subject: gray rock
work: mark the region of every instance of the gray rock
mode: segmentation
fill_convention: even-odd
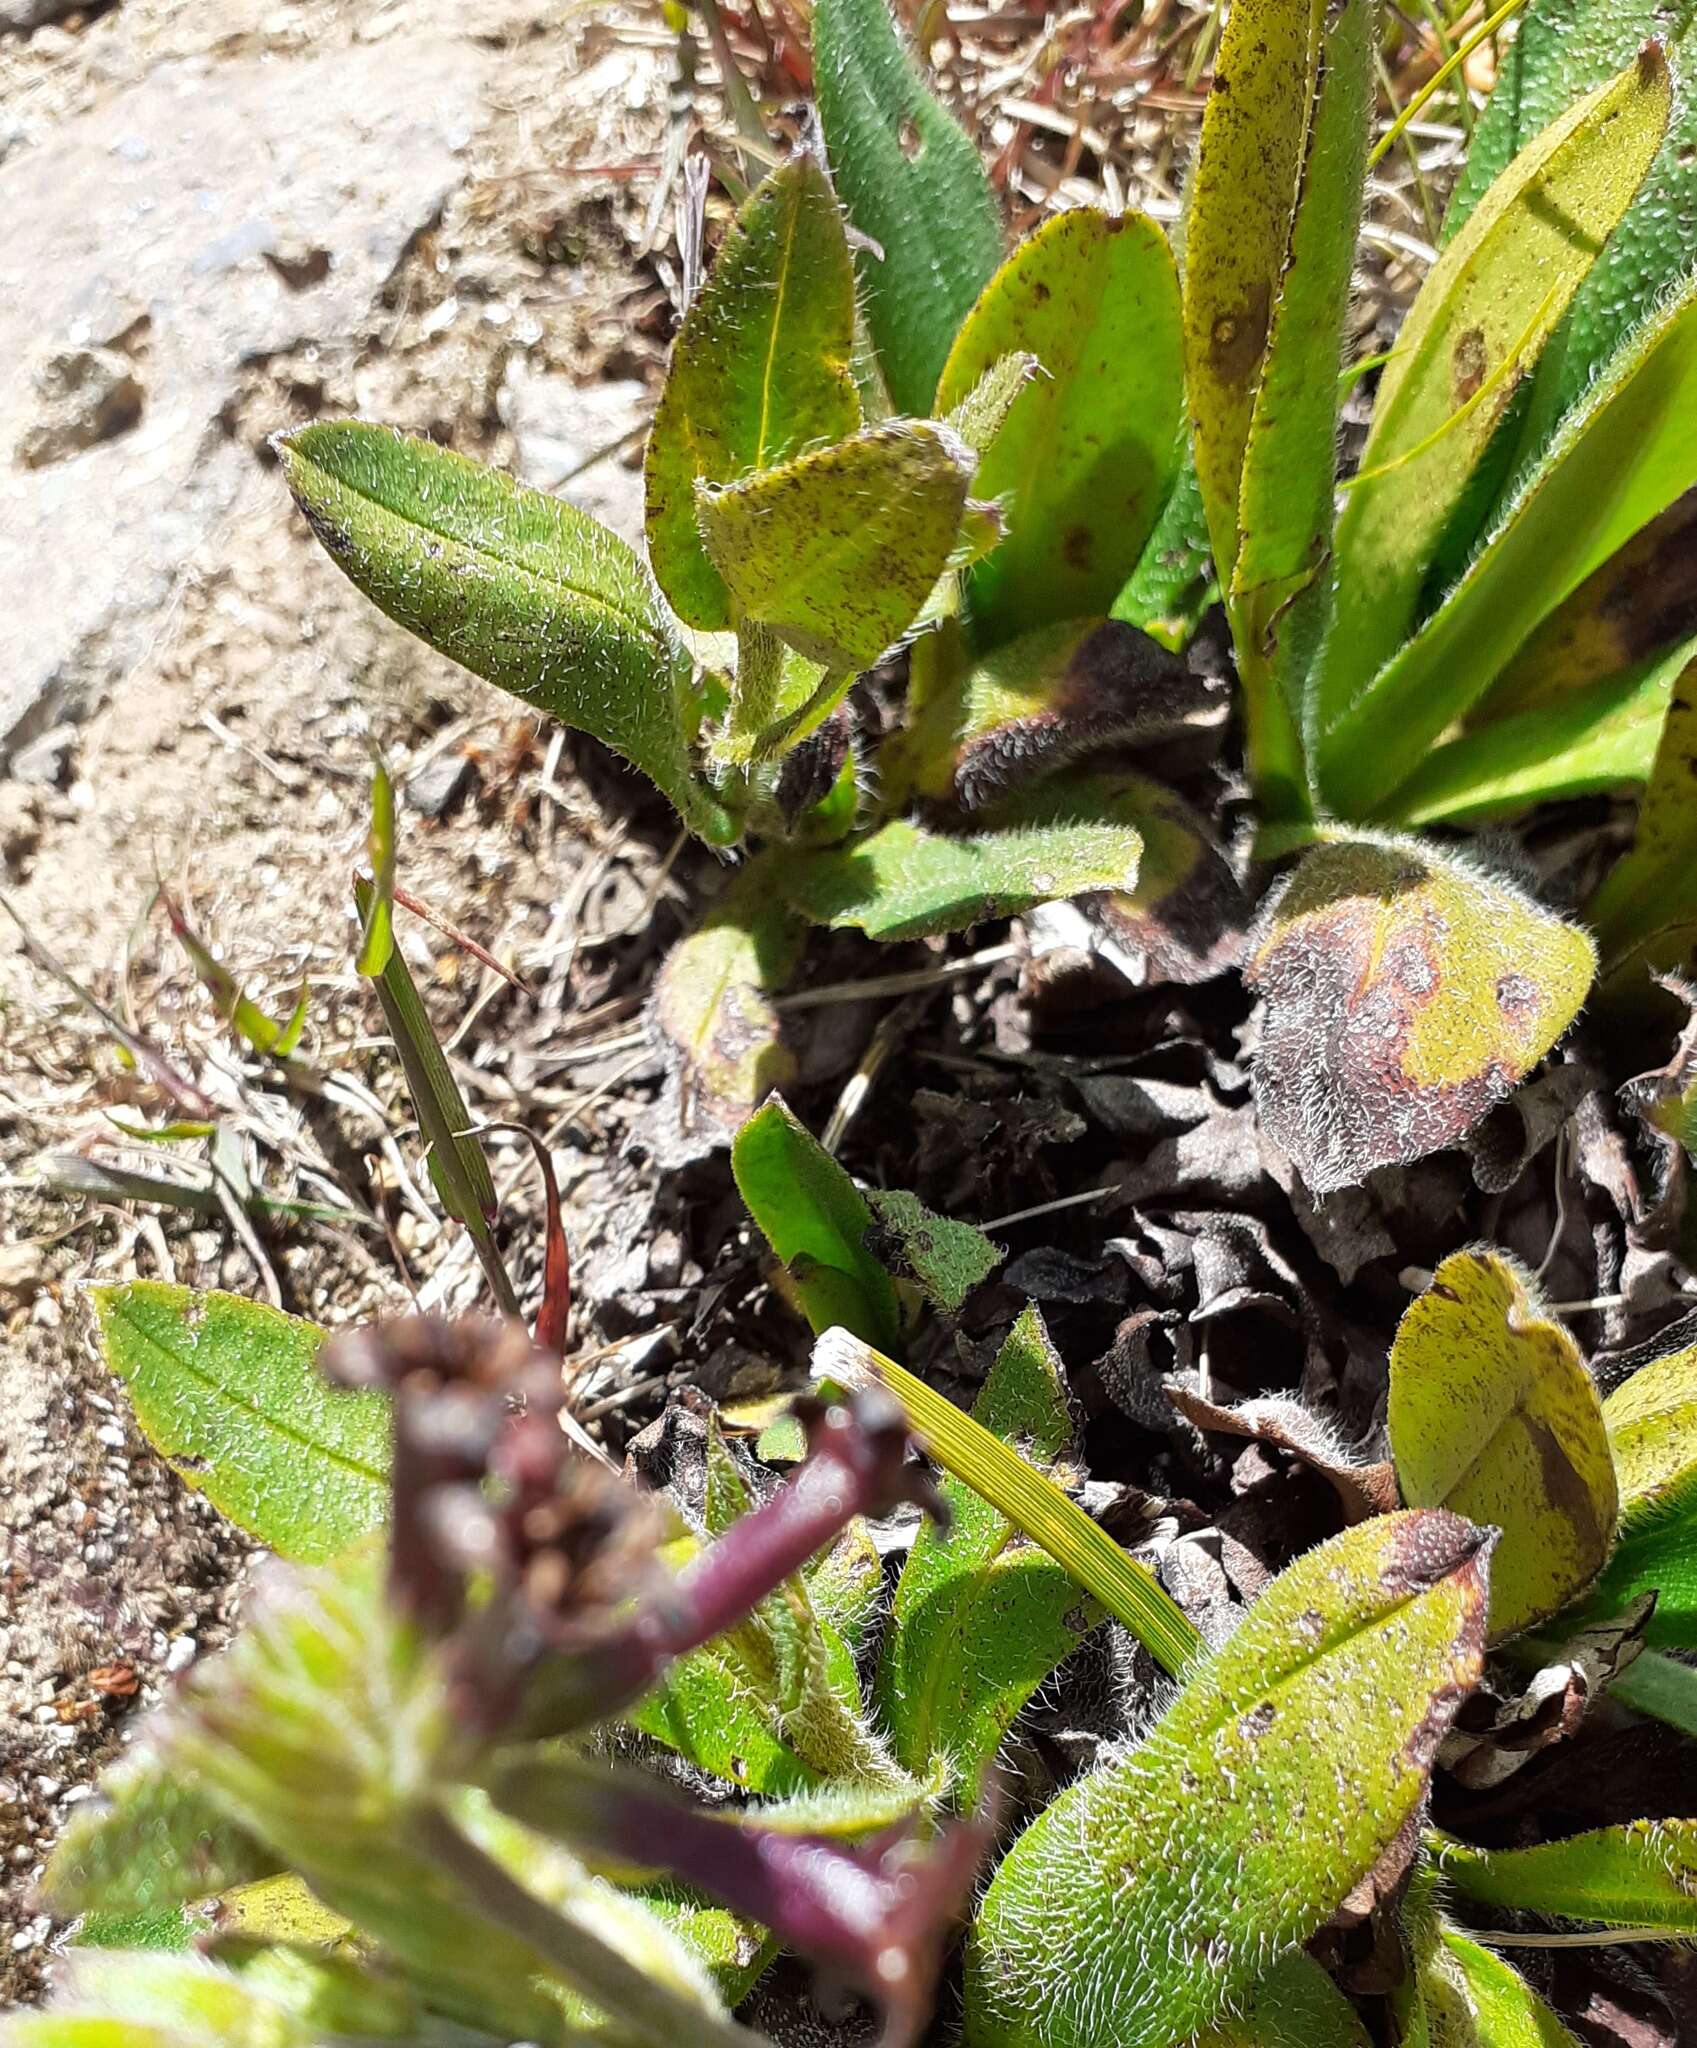
[[[468,789],[475,775],[473,762],[462,752],[450,751],[431,760],[416,774],[407,777],[404,784],[404,796],[409,807],[422,816],[436,818],[446,814]]]
[[[23,430],[15,452],[17,461],[28,469],[59,462],[131,429],[141,418],[145,394],[128,358],[113,349],[84,347],[65,350],[48,359],[34,377],[42,408]]]
[[[564,375],[535,370],[520,356],[508,365],[497,399],[498,412],[517,442],[519,475],[527,484],[557,494],[593,516],[634,545],[640,541],[643,522],[643,491],[640,467],[642,438],[648,422],[647,392],[642,383],[631,380],[580,386]]]
[[[397,38],[381,46],[280,61],[171,62],[0,163],[0,532],[0,764],[29,737],[86,709],[124,676],[150,645],[189,558],[233,504],[254,457],[218,423],[238,392],[244,364],[302,346],[359,342],[376,324],[383,285],[462,180],[491,53],[470,42]],[[145,387],[145,407],[128,430],[35,468],[11,459],[41,415],[44,401],[31,373],[47,357],[107,351],[141,337],[132,372]]]

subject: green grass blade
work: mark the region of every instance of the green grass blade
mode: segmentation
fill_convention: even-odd
[[[851,1388],[880,1383],[901,1403],[916,1437],[938,1464],[974,1490],[1057,1561],[1149,1650],[1166,1671],[1177,1675],[1202,1649],[1200,1634],[1147,1568],[1132,1558],[1055,1484],[963,1411],[886,1356],[839,1327],[826,1330],[815,1347],[813,1373]]]

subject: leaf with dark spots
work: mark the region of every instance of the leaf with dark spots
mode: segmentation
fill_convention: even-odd
[[[1021,635],[924,695],[882,768],[901,787],[972,811],[1089,753],[1109,746],[1145,744],[1218,721],[1219,705],[1206,684],[1151,638],[1119,622],[1080,618]]]
[[[1477,701],[1545,617],[1652,520],[1697,483],[1697,439],[1686,429],[1697,400],[1697,283],[1669,300],[1658,298],[1641,332],[1576,403],[1557,435],[1517,477],[1459,578],[1413,633],[1346,703],[1332,701],[1313,734],[1319,782],[1330,806],[1341,816],[1402,818],[1399,793],[1432,744]]]
[[[812,12],[814,87],[834,182],[861,241],[855,255],[870,336],[897,411],[921,416],[931,408],[938,377],[954,336],[1004,254],[1000,209],[974,144],[939,106],[902,41],[885,0],[819,0]]]
[[[1218,1404],[1180,1384],[1169,1384],[1165,1391],[1176,1410],[1200,1430],[1267,1444],[1286,1452],[1321,1475],[1338,1496],[1347,1526],[1390,1511],[1397,1505],[1396,1475],[1389,1462],[1364,1463],[1352,1455],[1320,1417],[1295,1400],[1279,1397],[1252,1400],[1232,1406]]]
[[[1487,1534],[1438,1510],[1380,1516],[1303,1555],[1274,1581],[1219,1650],[1192,1670],[1176,1700],[1138,1751],[1075,1782],[1017,1839],[992,1882],[968,1948],[967,2009],[970,2037],[985,2048],[1164,2048],[1212,2024],[1253,1990],[1275,1957],[1310,1937],[1385,1853],[1423,1803],[1435,1750],[1482,1667]]]
[[[1178,471],[1183,396],[1178,282],[1165,236],[1147,218],[1076,207],[1041,224],[989,282],[956,337],[937,390],[938,411],[959,405],[998,361],[1018,353],[1034,357],[1045,372],[1019,393],[983,455],[974,490],[1005,505],[1009,537],[969,577],[968,606],[975,642],[986,649],[1046,623],[1104,613],[1135,566]]]
[[[363,593],[410,633],[536,708],[602,741],[649,777],[699,835],[722,844],[736,836],[733,824],[693,773],[688,742],[694,716],[688,659],[648,571],[628,545],[576,508],[443,448],[351,419],[315,424],[274,440],[290,489],[334,561]]]
[[[784,464],[811,444],[841,441],[861,426],[861,405],[850,367],[854,336],[854,271],[837,204],[821,166],[801,154],[769,174],[743,206],[679,330],[645,455],[648,547],[656,576],[679,617],[700,630],[722,630],[732,623],[727,593],[697,531],[694,490],[697,480],[720,484]]]
[[[1294,815],[1306,807],[1306,793],[1282,786],[1301,772],[1291,746],[1293,730],[1307,721],[1310,675],[1318,658],[1334,597],[1329,568],[1333,550],[1340,386],[1315,367],[1340,362],[1362,205],[1367,143],[1372,121],[1380,14],[1376,0],[1329,0],[1308,57],[1316,66],[1284,261],[1271,314],[1243,455],[1236,514],[1239,543],[1230,579],[1229,607],[1244,698],[1247,751],[1263,808]]]
[[[1657,657],[1697,634],[1697,490],[1685,492],[1579,586],[1543,623],[1504,670],[1468,719],[1470,728],[1518,712],[1551,705]]]
[[[1101,818],[1061,797],[1049,802],[1046,787],[1018,807],[1018,815],[986,820],[988,828],[969,834],[941,834],[908,819],[895,819],[845,848],[788,854],[779,879],[790,907],[810,922],[838,928],[853,927],[878,940],[895,941],[962,930],[988,919],[1012,916],[1048,901],[1092,890],[1123,888],[1135,882],[1142,840],[1135,826],[1123,817]]]
[[[697,517],[705,545],[741,613],[768,626],[797,651],[833,671],[868,668],[911,627],[955,548],[975,464],[969,450],[951,430],[927,421],[891,422],[732,484],[696,486]]]
[[[1220,579],[1230,586],[1240,546],[1239,506],[1243,469],[1271,316],[1285,266],[1321,49],[1324,0],[1242,0],[1227,16],[1204,114],[1186,233],[1183,320],[1187,386],[1194,415],[1196,466]]]
[[[1491,1568],[1491,1640],[1500,1641],[1566,1608],[1596,1577],[1608,1556],[1618,1512],[1616,1479],[1598,1394],[1570,1335],[1540,1314],[1525,1275],[1503,1254],[1483,1248],[1451,1255],[1440,1264],[1430,1286],[1402,1316],[1391,1353],[1387,1422],[1402,1497],[1412,1505],[1448,1507],[1504,1532]]]
[[[1414,841],[1362,837],[1317,846],[1262,910],[1245,974],[1268,1006],[1254,1070],[1257,1103],[1268,1133],[1290,1156],[1315,1194],[1358,1182],[1377,1166],[1409,1162],[1458,1141],[1523,1078],[1568,1027],[1590,988],[1596,954],[1587,934],[1544,911],[1510,885]]]
[[[660,967],[650,1005],[651,1025],[667,1053],[667,1077],[648,1129],[658,1159],[671,1168],[729,1144],[744,1120],[769,1094],[787,1087],[796,1070],[795,1056],[782,1044],[772,996],[784,983],[798,958],[802,931],[775,885],[774,867],[785,856],[769,850],[753,858],[726,886],[701,925],[671,948]]]
[[[1613,863],[1586,908],[1598,935],[1606,975],[1624,984],[1630,974],[1633,993],[1650,994],[1648,970],[1688,968],[1697,952],[1697,806],[1691,799],[1697,771],[1697,656],[1693,656],[1677,676],[1629,851]]]
[[[1657,61],[1634,64],[1590,95],[1522,152],[1431,270],[1405,321],[1375,399],[1372,430],[1337,529],[1337,610],[1320,677],[1319,718],[1330,725],[1399,645],[1416,614],[1426,571],[1517,380],[1528,373],[1644,176],[1665,134],[1672,97],[1671,77],[1658,49]]]

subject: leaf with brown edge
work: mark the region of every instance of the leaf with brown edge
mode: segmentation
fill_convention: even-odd
[[[861,425],[861,405],[850,367],[854,336],[854,269],[837,204],[824,171],[810,156],[798,155],[772,172],[745,202],[681,325],[655,416],[644,464],[649,552],[654,574],[679,617],[700,630],[721,630],[732,623],[727,593],[698,533],[693,489],[698,480],[719,484],[783,464],[812,444],[842,440]]]
[[[1509,884],[1416,841],[1364,835],[1315,847],[1261,911],[1245,976],[1266,1000],[1266,1014],[1253,1074],[1261,1121],[1317,1194],[1352,1185],[1383,1164],[1406,1163],[1456,1142],[1523,1079],[1572,1022],[1592,983],[1596,952],[1587,933],[1553,916]]]
[[[1045,372],[1020,392],[984,453],[974,491],[1005,503],[1009,537],[969,578],[969,607],[977,645],[988,648],[1045,623],[1105,612],[1131,573],[1176,477],[1181,451],[1183,373],[1178,281],[1166,237],[1147,216],[1069,208],[1041,224],[994,275],[962,325],[939,381],[936,410],[952,409],[1002,359],[1022,352],[1036,357]]]
[[[1266,1444],[1285,1452],[1323,1477],[1338,1497],[1346,1525],[1353,1525],[1392,1510],[1397,1504],[1395,1473],[1389,1462],[1364,1463],[1353,1457],[1323,1420],[1299,1402],[1287,1397],[1256,1399],[1234,1405],[1221,1405],[1182,1385],[1169,1383],[1164,1390],[1173,1407],[1199,1430]]]
[[[1617,1485],[1600,1400],[1571,1335],[1540,1313],[1523,1271],[1505,1254],[1482,1247],[1448,1256],[1399,1324],[1390,1357],[1387,1426],[1403,1500],[1414,1506],[1442,1506],[1503,1531],[1491,1573],[1490,1637],[1499,1642],[1565,1609],[1596,1578],[1608,1556],[1618,1516]]]
[[[909,726],[880,764],[881,772],[916,794],[973,811],[1095,749],[1152,742],[1215,720],[1219,712],[1205,683],[1155,641],[1131,626],[1111,620],[1076,618],[1020,635],[921,695]]]
[[[971,451],[951,429],[929,421],[899,419],[729,485],[696,485],[697,518],[704,542],[738,609],[829,670],[868,668],[911,627],[955,549],[975,464]]]
[[[775,869],[786,855],[771,850],[758,855],[728,882],[702,923],[673,946],[660,966],[649,1008],[650,1025],[667,1054],[667,1077],[646,1134],[668,1170],[730,1144],[741,1124],[769,1094],[787,1087],[797,1069],[794,1055],[782,1044],[772,996],[785,982],[799,957],[802,929],[777,889]]]
[[[1548,706],[1646,663],[1697,633],[1697,490],[1687,490],[1596,570],[1538,627],[1466,719],[1469,731],[1517,712]]]
[[[969,1944],[966,1988],[968,2032],[976,2048],[1169,2048],[1238,2008],[1280,1954],[1308,1940],[1387,1851],[1424,1802],[1436,1748],[1482,1667],[1488,1534],[1443,1510],[1392,1514],[1362,1524],[1304,1554],[1271,1584],[1220,1649],[1192,1669],[1177,1698],[1140,1749],[1077,1780],[1018,1837],[991,1883]]]
[[[1037,913],[1032,930],[1046,942],[1078,947],[1111,965],[1135,986],[1202,983],[1231,971],[1240,964],[1249,940],[1250,907],[1231,864],[1201,817],[1170,790],[1143,776],[1099,774],[1067,785],[1090,791],[1092,801],[1109,808],[1123,801],[1144,836],[1144,850],[1136,883],[1130,890],[1107,892]]]

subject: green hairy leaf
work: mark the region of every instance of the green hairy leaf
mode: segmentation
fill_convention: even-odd
[[[1577,2043],[1555,2014],[1508,1962],[1451,1928],[1435,1925],[1428,1939],[1420,1942],[1406,1996],[1410,2007],[1403,2036],[1409,2048],[1577,2048]]]
[[[1162,2048],[1211,2024],[1250,1992],[1278,1957],[1310,1936],[1382,1854],[1423,1801],[1436,1745],[1481,1670],[1488,1536],[1444,1511],[1393,1514],[1359,1525],[1297,1559],[1254,1604],[1224,1646],[1196,1669],[1144,1745],[1128,1759],[1099,1768],[1063,1792],[1017,1839],[992,1882],[969,1943],[967,1979],[968,2033],[983,2048]]]
[[[127,1387],[148,1439],[191,1485],[245,1530],[282,1556],[310,1563],[330,1559],[385,1520],[388,1502],[389,1431],[387,1402],[378,1395],[333,1390],[314,1365],[324,1333],[314,1325],[236,1296],[147,1281],[91,1289],[104,1357]]]
[[[150,1915],[271,1874],[276,1862],[199,1793],[144,1750],[102,1779],[99,1799],[78,1805],[53,1853],[41,1888],[56,1914],[66,1917],[97,1910],[103,1916]]]
[[[801,1305],[816,1331],[839,1322],[879,1345],[894,1345],[900,1330],[898,1303],[889,1274],[867,1248],[866,1239],[875,1222],[866,1200],[844,1169],[818,1143],[780,1099],[773,1098],[743,1125],[732,1148],[733,1172],[742,1198],[790,1277]]]
[[[1535,626],[1635,535],[1697,483],[1697,441],[1687,426],[1697,402],[1697,289],[1690,289],[1658,313],[1572,411],[1556,438],[1509,498],[1460,580],[1411,640],[1317,736],[1319,782],[1340,815],[1400,817],[1397,788],[1417,768],[1427,746],[1480,697]]]
[[[1306,1954],[1298,1951],[1283,1957],[1249,1996],[1243,2014],[1228,2014],[1196,2034],[1190,2048],[1369,2048],[1369,2037],[1358,2015],[1324,1970]]]
[[[1110,617],[1141,629],[1173,652],[1187,646],[1216,593],[1208,532],[1191,443],[1193,439],[1188,423],[1183,431],[1184,449],[1177,478],[1133,573],[1110,607]]]
[[[1267,1015],[1254,1072],[1257,1105],[1268,1132],[1293,1158],[1309,1187],[1319,1194],[1357,1182],[1376,1166],[1412,1160],[1456,1142],[1530,1071],[1571,1023],[1591,986],[1596,954],[1587,934],[1556,919],[1509,886],[1415,841],[1361,837],[1318,846],[1263,910],[1245,976],[1267,997]]]
[[[1503,1532],[1492,1560],[1489,1621],[1492,1641],[1502,1640],[1562,1610],[1595,1578],[1607,1558],[1617,1518],[1617,1488],[1600,1401],[1572,1338],[1561,1325],[1540,1316],[1525,1275],[1506,1255],[1483,1248],[1454,1254],[1440,1262],[1431,1284],[1403,1315],[1391,1351],[1387,1425],[1401,1493],[1410,1506],[1442,1506]]]
[[[868,668],[909,629],[954,550],[974,466],[968,448],[948,429],[928,421],[894,421],[736,484],[697,486],[697,517],[707,549],[742,614],[769,626],[800,653],[832,670]]]
[[[1697,642],[1686,642],[1672,652],[1549,703],[1491,720],[1430,751],[1421,767],[1400,787],[1395,800],[1399,816],[1411,826],[1442,822],[1478,822],[1554,799],[1613,792],[1644,783],[1650,775],[1677,677],[1697,651]]]
[[[1651,1515],[1697,1473],[1697,1326],[1689,1315],[1667,1329],[1650,1345],[1622,1356],[1618,1363],[1631,1369],[1603,1404],[1602,1411],[1620,1495],[1623,1531]]]
[[[1490,191],[1430,272],[1402,327],[1375,399],[1372,429],[1337,528],[1337,614],[1320,677],[1319,715],[1333,725],[1402,642],[1417,608],[1426,569],[1517,384],[1529,371],[1638,186],[1664,136],[1671,102],[1671,78],[1659,50],[1592,93],[1523,151]]]
[[[969,577],[968,600],[976,642],[987,648],[1039,625],[1104,613],[1135,567],[1178,470],[1183,397],[1179,292],[1172,258],[1163,233],[1147,218],[1077,207],[1042,224],[998,271],[966,319],[943,370],[935,404],[940,411],[961,405],[1001,359],[1021,353],[1035,357],[1044,372],[1021,390],[977,468],[974,495],[1002,503],[1009,536]]]
[[[1003,257],[999,208],[974,146],[932,97],[898,35],[885,0],[817,0],[811,15],[815,92],[834,181],[854,227],[874,246],[857,251],[856,265],[865,296],[866,318],[895,409],[917,416],[930,412],[937,382],[956,332]]]
[[[1620,1927],[1652,1928],[1670,1935],[1697,1935],[1697,1820],[1642,1820],[1520,1849],[1485,1850],[1445,1838],[1440,1843],[1436,1867],[1460,1891],[1482,1903],[1547,1916]]]
[[[645,477],[650,558],[657,579],[679,617],[700,630],[721,630],[733,623],[727,592],[696,530],[695,484],[727,484],[753,472],[780,467],[813,443],[842,441],[861,426],[860,400],[850,367],[854,330],[854,272],[834,196],[821,166],[803,154],[776,169],[745,203],[680,328],[646,452]]]
[[[1677,674],[1629,851],[1613,863],[1587,907],[1587,919],[1597,931],[1606,975],[1630,967],[1641,982],[1649,968],[1685,968],[1697,941],[1697,807],[1691,800],[1692,776],[1697,767],[1697,659],[1695,655]]]
[[[968,1793],[1030,1694],[1101,1617],[1064,1568],[1015,1528],[971,1487],[951,1477],[943,1488],[952,1519],[946,1533],[928,1524],[917,1533],[894,1598],[893,1622],[879,1670],[877,1704],[901,1765],[921,1774],[943,1759],[951,1781]],[[1028,1307],[1007,1339],[973,1408],[973,1419],[1039,1469],[1049,1470],[1074,1451],[1073,1426],[1056,1356],[1036,1307]]]
[[[936,1214],[905,1190],[873,1190],[868,1197],[880,1227],[878,1249],[881,1260],[900,1276],[913,1279],[931,1310],[944,1316],[958,1313],[970,1295],[1004,1259],[1002,1251],[972,1225]]]
[[[274,440],[291,490],[326,551],[362,592],[399,624],[470,670],[613,749],[650,778],[700,836],[722,843],[736,836],[730,821],[693,775],[688,748],[694,725],[689,664],[648,572],[626,544],[573,507],[430,443],[357,420],[315,424]]]
[[[1071,819],[1044,819],[1034,797],[1029,822],[970,834],[942,834],[909,819],[892,820],[847,848],[797,856],[787,864],[782,883],[790,906],[811,922],[837,928],[854,927],[879,940],[896,941],[961,930],[988,919],[1014,916],[1040,903],[1099,889],[1128,889],[1136,883],[1142,840],[1134,825],[1119,822],[1093,823],[1084,812]],[[1052,813],[1067,809],[1064,797],[1046,806]]]

